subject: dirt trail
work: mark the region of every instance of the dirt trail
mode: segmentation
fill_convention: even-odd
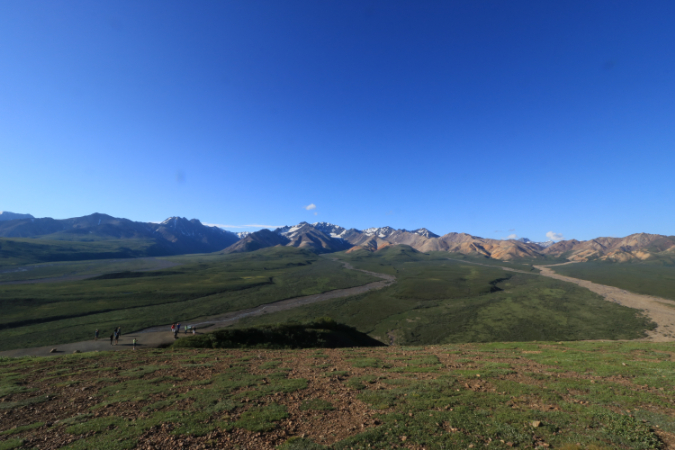
[[[396,281],[395,277],[387,274],[377,273],[355,268],[348,263],[342,262],[345,268],[362,272],[381,278],[382,280],[355,287],[335,290],[319,294],[292,298],[263,305],[256,307],[208,317],[204,317],[191,321],[186,321],[184,325],[196,326],[198,330],[212,331],[232,325],[244,317],[257,316],[286,310],[313,303],[361,294],[373,290],[378,290],[390,285]],[[51,349],[56,348],[59,354],[65,353],[114,350],[127,350],[131,348],[133,339],[137,339],[138,348],[169,346],[175,340],[170,330],[170,325],[162,325],[141,330],[122,335],[118,345],[111,345],[108,336],[102,336],[102,339],[43,347],[11,350],[0,352],[0,357],[39,356],[49,355]],[[192,334],[183,334],[184,327],[177,338],[186,337]]]
[[[552,267],[574,263],[568,262],[560,264],[545,266],[533,266],[541,271],[540,275],[576,284],[602,296],[607,300],[621,305],[640,310],[648,317],[657,324],[657,328],[646,333],[650,336],[646,340],[656,342],[666,342],[675,341],[675,301],[651,296],[633,293],[616,287],[598,284],[589,281],[561,275],[553,271]]]

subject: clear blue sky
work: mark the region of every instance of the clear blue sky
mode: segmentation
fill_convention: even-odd
[[[439,234],[455,231],[499,239],[512,234],[542,241],[550,230],[578,240],[643,232],[675,235],[675,1],[452,1],[141,1],[0,1],[0,209],[56,219],[102,212],[139,221],[160,221],[174,214],[219,225],[280,225],[319,220],[357,228],[386,225],[410,229],[426,227]]]

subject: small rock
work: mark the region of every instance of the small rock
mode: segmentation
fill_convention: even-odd
[[[400,437],[401,441],[405,441],[407,440],[407,436],[402,436]]]
[[[72,352],[75,354],[80,353],[82,352],[80,350],[76,350]]]
[[[56,348],[52,348],[50,351],[50,353],[56,353],[57,351],[57,349]]]
[[[541,424],[541,422],[536,420],[531,422],[532,427],[536,428],[540,426]]]

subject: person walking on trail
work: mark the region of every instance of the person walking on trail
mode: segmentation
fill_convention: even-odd
[[[113,345],[114,333],[110,335],[110,345]]]
[[[119,332],[117,331],[116,330],[114,334],[115,336],[115,345],[118,345],[119,337]]]
[[[194,325],[192,328],[192,334],[195,335],[196,333],[196,328]]]
[[[177,326],[177,330],[178,334],[180,332],[181,324],[182,323],[178,323]]]
[[[176,323],[172,324],[171,328],[171,332],[174,333],[175,331],[176,324],[174,324]]]
[[[99,335],[99,331],[97,328],[95,331],[95,340],[98,340]]]
[[[137,349],[136,348],[136,345],[137,341],[135,337],[133,340],[133,350]]]

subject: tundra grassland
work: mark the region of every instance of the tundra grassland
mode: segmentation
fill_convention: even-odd
[[[563,275],[586,280],[601,284],[617,287],[632,292],[675,300],[675,264],[666,264],[659,261],[652,263],[647,262],[641,263],[629,263],[589,262],[568,264],[551,268],[556,272]]]
[[[293,248],[272,248],[253,253],[230,255],[215,254],[173,257],[167,259],[181,265],[161,270],[140,272],[118,271],[78,281],[36,284],[0,284],[0,350],[51,345],[90,339],[95,329],[111,330],[119,325],[126,332],[254,307],[280,300],[366,284],[379,279],[358,271],[345,269],[340,262],[322,258],[309,251]],[[106,269],[101,262],[95,262],[96,270]],[[119,262],[111,261],[111,267],[119,270]]]
[[[675,449],[675,344],[636,342],[534,342],[518,343],[460,344],[419,347],[392,347],[290,350],[156,349],[0,360],[0,449],[207,449],[212,448],[278,450],[332,449],[336,450],[433,449],[562,449],[569,450],[636,449]]]
[[[0,238],[0,270],[19,265],[34,264],[46,262],[65,261],[76,261],[117,258],[134,258],[148,256],[162,256],[168,253],[153,241],[141,239],[98,239],[90,241],[70,241],[54,239]]]
[[[332,300],[276,313],[242,319],[237,326],[243,327],[294,321],[306,321],[319,316],[328,316],[388,344],[419,345],[471,342],[551,340],[632,339],[644,337],[646,330],[653,329],[654,325],[636,310],[605,301],[602,297],[575,285],[532,274],[513,273],[498,266],[488,267],[441,258],[437,253],[427,255],[404,246],[386,248],[375,253],[359,252],[329,255],[350,262],[354,267],[396,275],[397,282],[386,288],[356,296]]]

